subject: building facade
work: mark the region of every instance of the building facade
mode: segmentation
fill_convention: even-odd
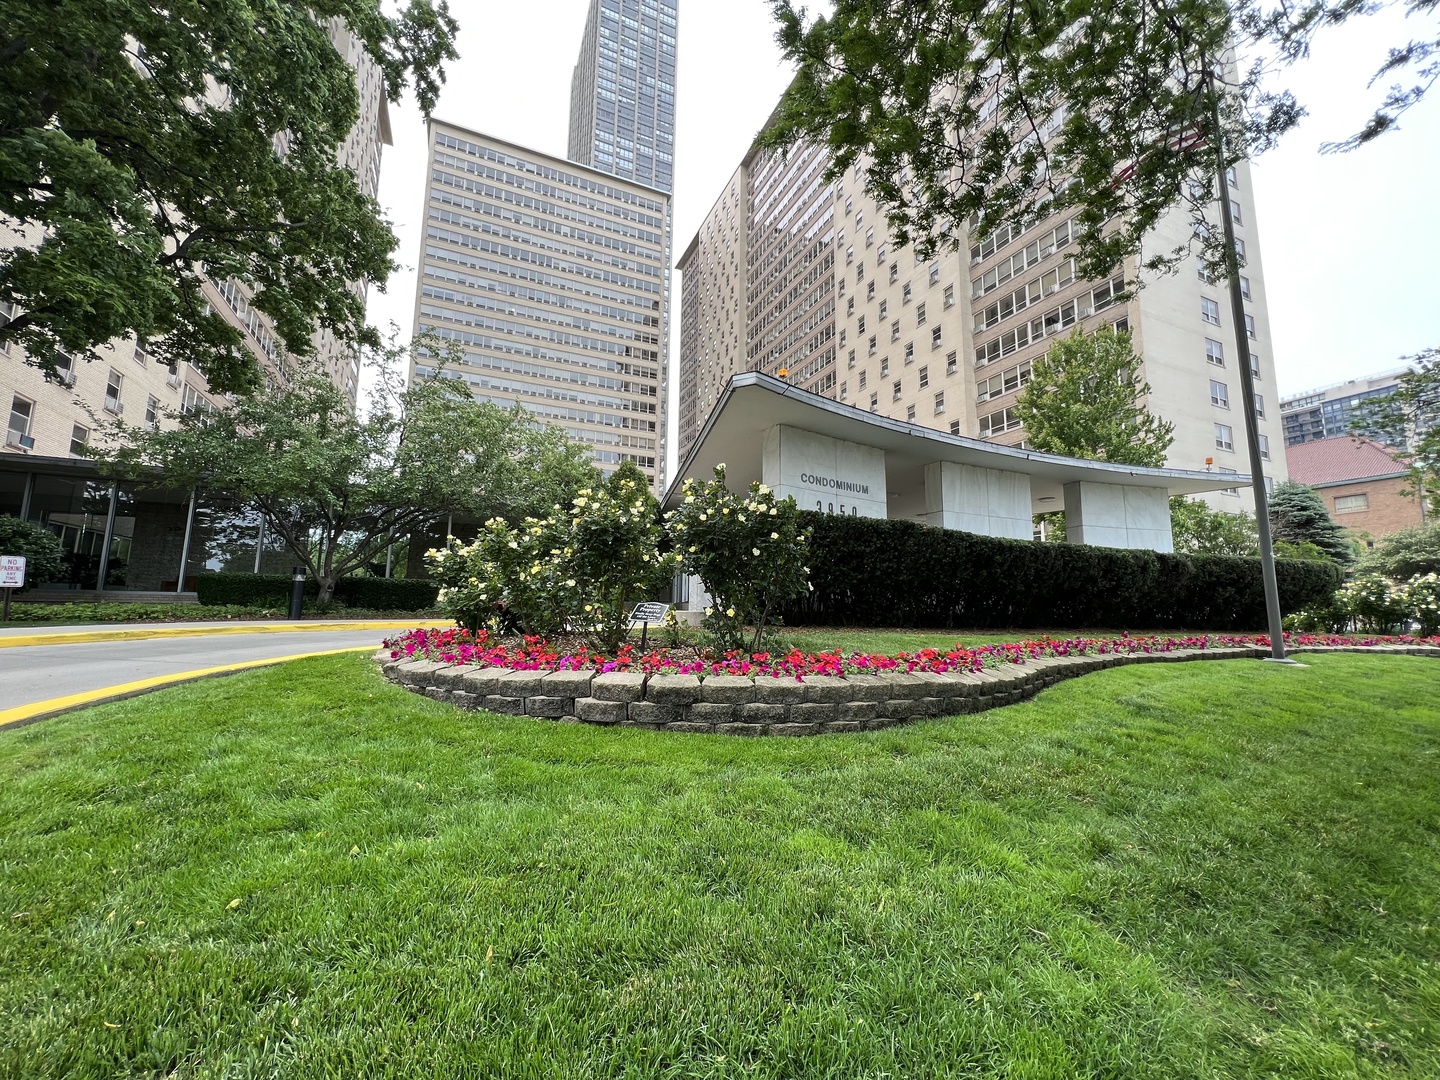
[[[745,368],[776,375],[783,367],[792,383],[863,410],[959,435],[1023,447],[1026,435],[1014,410],[1015,398],[1029,381],[1032,362],[1062,334],[1110,325],[1131,331],[1151,391],[1147,407],[1176,426],[1167,466],[1221,472],[1247,472],[1238,362],[1249,362],[1254,374],[1268,484],[1286,476],[1254,203],[1245,165],[1232,170],[1228,187],[1244,264],[1247,357],[1237,359],[1227,293],[1195,258],[1177,274],[1142,279],[1140,288],[1125,289],[1138,276],[1134,265],[1103,281],[1083,280],[1077,272],[1072,214],[1056,214],[1024,232],[1005,230],[983,239],[963,237],[927,261],[891,241],[883,214],[865,192],[863,165],[828,184],[823,178],[829,160],[816,148],[800,147],[787,154],[751,156],[739,170],[748,191],[747,303],[739,306],[716,282],[737,183],[733,180],[682,259],[682,340],[679,450],[683,456],[741,358],[705,329],[740,319],[746,328]],[[1192,224],[1179,212],[1162,221],[1150,240],[1160,251],[1185,243]],[[1204,495],[1217,509],[1242,509],[1237,487]]]
[[[676,68],[677,0],[590,0],[581,48],[572,77],[568,155],[571,160],[670,194],[673,186]]]
[[[1372,376],[1345,382],[1287,397],[1280,404],[1286,446],[1294,446],[1314,441],[1332,439],[1348,435],[1359,407],[1368,401],[1387,396],[1398,388],[1400,378],[1410,369],[1402,368]]]
[[[460,355],[453,362],[422,355],[412,360],[411,379],[440,375],[463,380],[477,399],[508,407],[516,403],[592,448],[596,464],[608,474],[626,460],[638,465],[658,490],[664,487],[667,334],[665,304],[669,250],[669,198],[663,192],[433,119],[429,125],[430,169],[426,193],[415,312],[416,334],[431,332]]]
[[[1305,440],[1286,449],[1291,479],[1315,488],[1333,519],[1359,537],[1371,540],[1424,524],[1424,505],[1416,496],[1406,463],[1381,444],[1349,434],[1332,438]]]

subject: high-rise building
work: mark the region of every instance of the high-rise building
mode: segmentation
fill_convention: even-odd
[[[423,356],[412,362],[411,379],[438,374],[463,380],[477,398],[507,407],[516,403],[592,448],[597,465],[608,474],[624,460],[636,463],[659,490],[664,484],[666,398],[665,297],[668,280],[669,196],[662,191],[433,119],[429,126],[430,165],[417,287],[415,332],[432,332],[461,353],[456,363]]]
[[[864,191],[863,165],[827,184],[828,158],[816,148],[800,146],[785,154],[750,155],[682,257],[682,337],[679,451],[685,455],[731,374],[746,368],[786,376],[791,382],[870,412],[971,437],[1022,446],[1026,437],[1013,403],[1030,378],[1031,364],[1062,333],[1111,325],[1131,331],[1151,392],[1146,405],[1176,426],[1167,464],[1176,468],[1247,472],[1237,363],[1249,363],[1254,373],[1268,483],[1286,476],[1252,192],[1244,163],[1231,171],[1229,189],[1244,266],[1247,356],[1236,358],[1227,295],[1198,260],[1174,275],[1144,278],[1144,287],[1124,292],[1135,265],[1105,281],[1084,280],[1077,271],[1072,213],[1056,214],[1023,232],[1004,230],[983,240],[962,238],[927,261],[891,240],[883,213]],[[740,303],[725,286],[725,245],[745,236],[746,300]],[[1166,251],[1183,244],[1192,225],[1178,212],[1159,223],[1151,242]],[[743,325],[747,350],[740,356],[719,331],[733,319]],[[1206,497],[1215,507],[1242,509],[1238,488]],[[737,191],[744,200],[744,230],[730,225]]]
[[[25,363],[19,346],[0,347],[0,402],[10,407],[3,452],[63,458],[76,456],[100,424],[120,417],[130,424],[154,425],[168,412],[212,407],[215,399],[201,372],[187,364],[173,370],[151,362],[144,348],[133,340],[116,340],[96,349],[97,360],[87,363],[72,359],[60,382],[47,382],[37,368]],[[332,20],[331,36],[339,52],[355,68],[361,118],[337,152],[338,160],[355,174],[362,192],[373,197],[378,190],[381,148],[391,140],[382,72],[339,19]],[[248,290],[237,281],[202,278],[202,291],[209,304],[242,332],[246,343],[266,371],[279,372],[286,366],[286,357],[269,319],[251,306]],[[321,367],[354,403],[359,381],[359,358],[329,330],[319,330],[312,339]],[[351,286],[363,300],[366,286],[358,282]],[[0,243],[19,242],[13,233],[0,236]],[[0,307],[0,320],[13,315]]]
[[[573,72],[568,155],[571,160],[670,193],[673,184],[677,10],[677,0],[590,0],[580,54]]]
[[[1290,396],[1281,400],[1280,407],[1286,445],[1290,446],[1348,435],[1358,407],[1367,401],[1391,395],[1398,387],[1400,378],[1410,370],[1402,368],[1363,378],[1353,380]]]

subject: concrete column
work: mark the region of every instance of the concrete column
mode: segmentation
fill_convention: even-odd
[[[778,499],[793,496],[801,509],[852,516],[888,518],[885,458],[883,450],[824,436],[792,427],[777,426],[767,430],[763,451],[761,482],[772,488]]]
[[[933,462],[925,466],[926,522],[934,526],[985,535],[1029,540],[1033,538],[1033,517],[1030,477],[1026,474],[950,462]]]
[[[1174,550],[1168,496],[1166,489],[1083,482],[1064,485],[1064,502],[1067,542],[1076,544],[1169,552]]]

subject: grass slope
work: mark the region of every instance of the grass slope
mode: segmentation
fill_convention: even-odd
[[[463,714],[389,687],[364,660],[331,657],[180,688],[0,734],[0,1072],[7,1076],[945,1077],[1392,1077],[1440,1076],[1440,664],[1418,658],[1333,655],[1298,671],[1242,662],[1129,667],[1068,682],[1021,706],[862,736],[760,741],[615,730]]]

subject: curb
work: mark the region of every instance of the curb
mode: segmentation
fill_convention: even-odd
[[[255,660],[165,675],[47,700],[0,711],[0,731],[47,719],[67,712],[137,696],[173,685],[228,675],[260,667],[271,666],[308,658],[360,652],[373,652],[373,645],[328,650]]]
[[[106,630],[57,632],[19,635],[0,635],[0,649],[6,648],[168,638],[334,631],[389,630],[404,630],[417,627],[442,628],[453,625],[449,620],[426,620],[421,622],[389,620],[385,621],[339,621],[283,622],[259,624],[237,624],[233,626],[187,627],[174,625]]]
[[[563,722],[739,736],[808,736],[877,730],[921,719],[976,713],[1028,699],[1058,682],[1098,670],[1135,664],[1249,659],[1267,661],[1270,649],[1258,645],[1179,650],[1159,653],[1115,653],[1039,658],[966,673],[891,673],[787,678],[689,675],[522,670],[392,659],[384,648],[373,656],[387,679],[412,692],[465,709]],[[1304,646],[1291,649],[1292,653],[1348,652],[1366,654],[1440,656],[1440,647],[1382,645],[1374,646]]]

